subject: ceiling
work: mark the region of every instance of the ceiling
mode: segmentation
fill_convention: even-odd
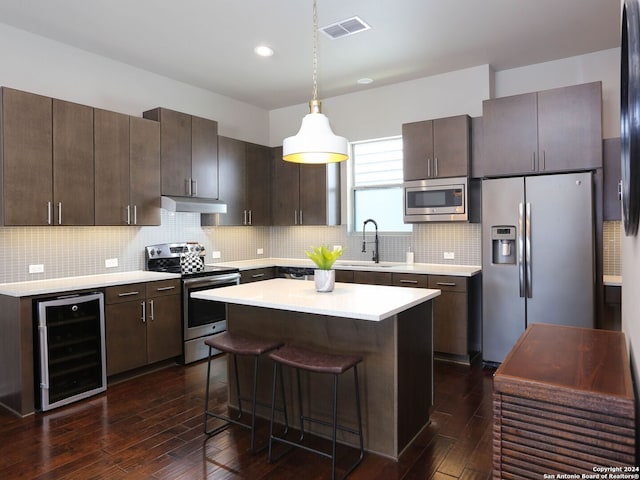
[[[312,95],[312,0],[0,0],[0,22],[269,110],[307,102]],[[333,40],[319,33],[319,98],[325,98],[488,63],[497,71],[621,46],[619,32],[620,2],[610,0],[318,0],[318,16],[320,27],[357,15],[372,27],[369,31]],[[269,44],[276,52],[272,58],[259,58],[252,51],[259,43]],[[364,86],[356,82],[363,77],[374,79],[372,84]]]

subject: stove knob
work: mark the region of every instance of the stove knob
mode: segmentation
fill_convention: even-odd
[[[159,255],[163,252],[159,249],[156,249],[155,253]]]

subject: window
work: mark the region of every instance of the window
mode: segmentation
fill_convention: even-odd
[[[412,224],[403,224],[403,193],[402,136],[383,139],[352,143],[351,208],[351,223],[352,231],[361,231],[365,220],[372,217],[378,225],[379,231],[394,232],[412,232]]]

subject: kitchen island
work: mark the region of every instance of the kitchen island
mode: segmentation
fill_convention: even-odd
[[[282,279],[273,279],[265,281],[202,291],[191,294],[194,298],[227,302],[227,329],[232,332],[245,333],[330,352],[360,354],[364,359],[359,367],[365,450],[396,459],[429,422],[429,411],[433,401],[433,333],[432,300],[440,294],[439,290],[371,285],[337,283],[333,292],[317,293],[313,282]],[[330,417],[330,378],[314,375],[312,390],[307,385],[308,376],[303,374],[303,401],[305,410],[326,419]],[[340,379],[339,422],[355,427],[354,391],[351,379]],[[270,404],[272,367],[264,358],[258,390],[258,401]],[[291,375],[286,374],[287,406],[294,411],[288,416],[295,425],[296,412],[292,396]],[[245,392],[250,391],[250,366],[247,362],[241,370],[240,383]],[[233,385],[235,380],[229,375],[229,404],[237,406]],[[261,416],[268,417],[268,408],[258,409]],[[348,435],[341,439],[349,444],[353,441]]]

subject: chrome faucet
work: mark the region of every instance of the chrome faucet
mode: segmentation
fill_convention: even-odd
[[[366,253],[366,244],[372,242],[367,242],[365,236],[365,232],[367,224],[371,222],[375,228],[375,239],[373,243],[375,244],[372,259],[375,263],[379,263],[379,248],[378,231],[378,227],[376,221],[372,219],[368,219],[364,221],[363,232],[362,253]]]

